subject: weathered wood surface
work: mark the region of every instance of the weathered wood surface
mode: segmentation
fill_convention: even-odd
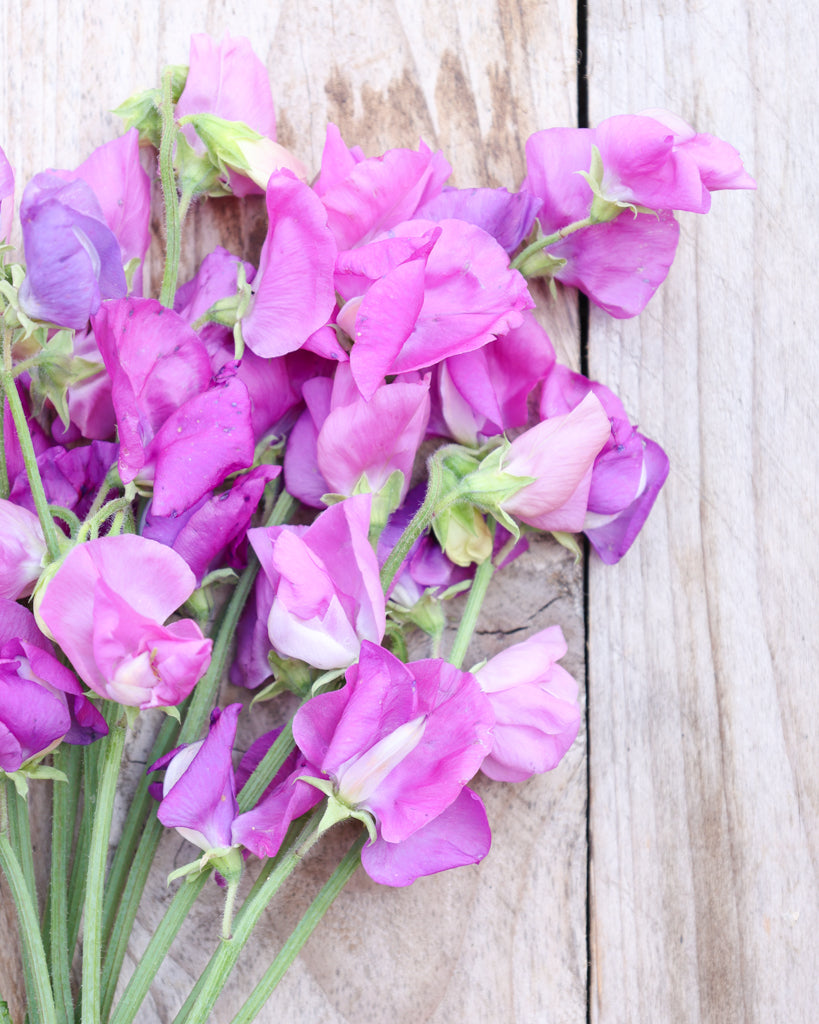
[[[480,867],[420,881],[406,891],[380,889],[358,874],[259,1019],[310,1022],[584,1022],[589,1004],[593,1021],[792,1021],[812,1019],[817,991],[817,767],[814,749],[817,566],[812,530],[818,493],[814,443],[818,360],[809,333],[817,319],[814,168],[819,146],[800,77],[817,65],[815,17],[806,6],[784,13],[761,2],[656,6],[606,0],[589,5],[589,111],[593,123],[611,114],[664,105],[740,147],[760,193],[717,196],[710,218],[686,217],[678,257],[668,282],[638,321],[616,322],[592,313],[588,351],[592,373],[619,391],[629,411],[669,450],[673,473],[640,541],[619,567],[589,566],[589,727],[556,773],[517,787],[481,786],[495,834],[494,850]],[[0,139],[22,182],[39,168],[73,166],[118,129],[107,108],[155,80],[164,62],[185,62],[190,32],[247,34],[270,69],[282,140],[315,169],[328,117],[368,153],[424,140],[445,150],[459,184],[518,185],[523,172],[523,141],[536,128],[578,123],[575,0],[310,2],[85,4],[7,0],[0,8],[3,91]],[[555,548],[544,543],[514,569],[484,615],[474,657],[502,647],[506,631],[562,623],[571,647],[567,665],[582,682],[585,673],[581,574]],[[203,900],[161,972],[142,1018],[145,1024],[170,1022],[218,931],[219,893]],[[333,850],[318,854],[269,918],[213,1019],[227,1022],[344,844],[340,835]],[[260,236],[253,218],[214,203],[196,220],[184,254],[188,270],[225,232],[251,256]],[[140,915],[129,954],[137,959],[169,898],[163,875],[192,853],[168,836],[150,903]],[[561,357],[578,365],[579,333],[574,296],[543,307]],[[20,1002],[9,942],[0,951],[0,990]],[[0,925],[6,935],[12,915],[3,890]],[[264,711],[251,732],[269,727]]]

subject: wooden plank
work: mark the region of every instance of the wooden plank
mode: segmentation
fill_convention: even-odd
[[[803,70],[817,65],[817,18],[808,6],[773,9],[763,2],[671,5],[608,0],[589,5],[589,105],[592,124],[611,114],[664,106],[736,145],[759,184],[758,194],[719,194],[707,219],[684,214],[678,259],[666,284],[639,321],[618,322],[593,314],[590,345],[591,373],[615,387],[645,432],[663,442],[671,458],[671,477],[639,544],[616,569],[592,565],[590,587],[592,1019],[596,1021],[792,1021],[816,1018],[818,808],[815,720],[817,557],[811,534],[817,507],[817,462],[813,433],[819,365],[814,338],[819,308],[816,289],[802,269],[816,266],[817,201],[811,178],[818,153],[816,126],[804,118]]]
[[[393,145],[416,146],[419,136],[447,153],[457,183],[517,186],[523,174],[523,141],[534,129],[576,122],[575,7],[573,0],[394,3],[390,0],[324,3],[305,0],[242,4],[240,17],[229,0],[173,5],[147,0],[140,4],[73,4],[55,20],[53,4],[9,0],[0,10],[0,41],[7,85],[2,102],[3,146],[18,171],[18,185],[46,166],[71,167],[118,130],[117,120],[105,111],[135,90],[155,84],[162,64],[186,61],[189,32],[247,34],[270,69],[281,137],[314,169],[318,166],[327,118],[337,121],[346,140],[373,154]],[[553,775],[514,787],[479,784],[495,833],[495,848],[482,866],[420,881],[406,891],[378,888],[361,873],[344,893],[260,1020],[294,1019],[322,1024],[473,1020],[581,1022],[586,1018],[586,798],[585,743],[583,736]],[[571,559],[553,545],[539,544],[505,576],[486,610],[472,654],[475,660],[552,623],[562,623],[571,649],[565,664],[582,682],[584,671],[582,580]],[[350,837],[341,833],[310,861],[279,908],[270,913],[213,1020],[228,1021]],[[218,934],[221,895],[214,886],[200,904],[160,972],[140,1021],[170,1021]],[[227,202],[210,204],[192,217],[183,261],[187,272],[219,240],[253,257],[262,237],[257,210],[241,215]],[[163,880],[168,871],[191,858],[194,850],[170,834],[163,846],[150,898],[140,913],[129,950],[129,963],[138,959],[170,897]],[[565,361],[578,365],[577,321],[573,296],[565,296],[548,308],[550,334]],[[129,779],[139,771],[144,742],[137,737],[130,748]],[[270,726],[273,712],[264,708],[248,728],[255,736]],[[0,989],[13,969],[5,948],[0,953]]]

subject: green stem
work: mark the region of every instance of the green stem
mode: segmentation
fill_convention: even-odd
[[[35,507],[41,526],[50,560],[55,560],[61,556],[61,546],[57,529],[50,513],[26,417],[11,371],[10,335],[6,330],[3,341],[3,365],[0,374],[0,384],[8,401],[20,447]]]
[[[283,728],[276,740],[268,750],[237,796],[237,800],[240,812],[244,812],[255,807],[267,787],[293,749],[294,745],[291,719]]]
[[[196,877],[187,880],[176,893],[167,911],[157,927],[110,1020],[110,1024],[131,1024],[135,1017],[174,939],[192,906],[210,876],[210,872],[206,871]]]
[[[462,618],[460,622],[448,661],[456,667],[461,667],[476,627],[481,608],[494,572],[494,566],[492,558],[488,558],[477,568]]]
[[[0,831],[0,866],[8,881],[17,910],[19,925],[19,933],[25,963],[30,967],[25,977],[30,1022],[40,1021],[44,1024],[58,1024],[49,978],[48,967],[39,924],[37,906],[25,875],[7,835]]]
[[[160,176],[165,208],[166,240],[166,255],[160,295],[160,304],[172,309],[175,295],[181,252],[181,222],[176,177],[173,162],[174,148],[178,130],[174,118],[174,107],[171,88],[172,70],[168,68],[162,78],[160,107],[161,121],[161,139],[159,153]]]
[[[424,501],[404,531],[382,567],[380,577],[383,590],[386,593],[404,561],[412,546],[430,524],[439,508],[443,471],[440,460],[434,454],[428,461],[429,481]]]
[[[277,891],[318,838],[318,826],[324,810],[323,801],[308,819],[297,841],[281,858],[269,872],[260,887],[248,896],[234,922],[233,936],[229,939],[222,939],[200,979],[201,987],[189,1010],[184,1005],[172,1024],[206,1024],[210,1019],[211,1011],[229,976],[261,915]]]
[[[360,863],[361,851],[368,837],[365,829],[360,834],[306,912],[231,1024],[250,1024],[262,1008],[313,932]]]
[[[88,862],[85,900],[82,969],[82,1024],[101,1024],[101,987],[102,919],[105,872],[114,801],[125,741],[126,727],[120,720],[121,708],[114,706],[116,721],[110,723],[111,730],[106,738],[97,742],[105,745],[101,754],[95,813]]]
[[[512,269],[519,269],[528,257],[535,254],[580,230],[593,225],[596,221],[589,216],[569,224],[555,232],[547,236],[540,237],[526,247],[512,260],[510,265]]]
[[[5,425],[5,390],[0,387],[0,498],[4,499],[8,499],[10,494],[10,486],[6,456],[4,435]]]
[[[60,1019],[69,1024],[74,1018],[70,976],[71,951],[68,944],[68,866],[76,807],[75,794],[69,782],[55,782],[53,789],[53,815],[49,901],[49,946],[51,974],[56,1005],[59,1009]],[[65,771],[70,780],[69,754],[64,745],[54,752],[54,767]]]

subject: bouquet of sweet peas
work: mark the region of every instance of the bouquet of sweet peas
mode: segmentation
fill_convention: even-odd
[[[275,113],[266,73],[245,39],[193,37],[189,66],[167,68],[160,84],[120,106],[127,130],[75,169],[42,171],[25,186],[18,210],[25,262],[1,265],[3,433],[0,448],[0,862],[17,906],[30,1021],[132,1022],[185,916],[206,883],[224,887],[225,908],[214,955],[175,1020],[204,1023],[256,922],[308,849],[341,820],[359,824],[356,840],[234,1021],[251,1021],[355,867],[391,886],[481,860],[490,850],[490,826],[481,800],[467,785],[479,771],[500,782],[518,782],[557,766],[579,731],[578,685],[558,663],[567,650],[555,625],[466,670],[468,647],[493,574],[524,552],[531,531],[547,532],[581,558],[586,541],[605,562],[617,562],[632,545],[669,471],[663,448],[638,431],[613,392],[558,363],[546,331],[533,314],[532,279],[576,287],[615,318],[638,315],[668,273],[679,238],[674,211],[707,212],[714,189],[755,187],[734,148],[663,111],[609,118],[594,129],[541,130],[526,142],[527,176],[519,190],[447,187],[447,159],[423,145],[367,158],[330,124],[317,176],[275,141]],[[269,227],[256,265],[219,247],[205,257],[193,279],[178,286],[181,230],[198,203],[263,194]],[[168,911],[115,1006],[125,948],[163,827],[176,828],[193,848]],[[109,833],[126,733],[140,713],[161,720],[149,769],[130,804],[121,841],[109,862]],[[261,736],[236,763],[234,747],[242,703],[218,703],[226,679],[268,701],[294,694],[299,708],[282,729]],[[27,799],[30,786],[52,785],[54,824],[48,902],[42,915],[35,888]],[[153,177],[161,182],[166,253],[159,299],[144,296],[143,267],[150,240]],[[0,149],[0,237],[12,235],[15,177]],[[443,650],[449,601],[467,594],[453,642]],[[240,876],[254,859],[258,878],[237,907]],[[81,931],[81,976],[71,973]]]

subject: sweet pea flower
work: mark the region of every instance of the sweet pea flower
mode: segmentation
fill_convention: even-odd
[[[83,681],[99,695],[129,706],[144,708],[179,704],[190,692],[209,666],[212,641],[204,638],[195,622],[184,618],[164,627],[163,623],[193,592],[196,578],[180,556],[170,548],[141,536],[125,534],[99,538],[73,547],[42,586],[35,604],[38,623],[60,646]]]
[[[47,550],[42,530],[37,516],[27,509],[7,499],[0,499],[0,598],[13,601],[30,595],[42,571],[43,560]]]
[[[314,507],[323,507],[322,495],[330,492],[350,496],[363,478],[370,492],[379,492],[394,471],[403,475],[400,500],[407,494],[415,456],[424,437],[430,410],[429,379],[404,380],[382,385],[366,402],[356,386],[347,363],[338,366],[334,379],[316,378],[304,384],[303,392],[306,408],[291,432],[285,454],[284,468],[288,491],[303,502]]]
[[[447,219],[459,219],[480,227],[494,238],[510,254],[531,232],[535,217],[541,205],[541,200],[527,192],[510,193],[504,188],[478,188],[462,189],[447,187],[421,207],[416,214],[418,218],[436,221]]]
[[[88,744],[108,732],[104,718],[84,695],[75,676],[55,658],[51,645],[37,627],[31,612],[12,601],[0,598],[0,771],[16,772],[32,759],[44,756],[60,742]]]
[[[333,273],[336,254],[335,241],[327,226],[327,214],[319,199],[310,188],[285,169],[274,173],[268,182],[266,197],[269,226],[261,254],[259,269],[253,280],[251,303],[241,322],[242,333],[248,347],[260,357],[280,356],[302,347],[314,333],[328,323],[335,304]]]
[[[359,662],[348,669],[344,688],[314,697],[297,712],[293,724],[294,739],[304,754],[329,779],[328,792],[341,815],[372,816],[376,838],[362,850],[362,865],[374,880],[389,885],[407,885],[420,876],[480,860],[489,849],[490,836],[482,803],[464,788],[491,748],[494,717],[490,705],[473,676],[437,659],[404,664],[384,649],[364,641]]]
[[[421,141],[418,150],[392,149],[377,157],[365,158],[357,148],[351,150],[346,147],[336,126],[329,123],[322,159],[321,171],[314,188],[327,210],[329,227],[341,250],[365,244],[400,223],[415,217],[419,208],[439,193],[444,181],[451,175],[451,167],[440,152],[433,152]]]
[[[582,714],[577,699],[578,687],[573,677],[556,663],[568,651],[560,626],[553,626],[539,632],[521,643],[510,646],[474,671],[475,677],[489,700],[496,718],[492,748],[480,768],[491,779],[514,782],[522,781],[534,774],[550,770],[556,766],[576,738]]]
[[[27,273],[20,287],[19,298],[22,308],[30,317],[71,328],[83,328],[104,299],[118,298],[127,294],[120,247],[114,234],[107,224],[99,203],[90,185],[81,179],[66,181],[54,174],[43,172],[34,177],[25,188],[20,209]]]
[[[0,242],[9,240],[14,207],[14,175],[13,170],[4,152],[0,146]]]
[[[345,302],[336,320],[355,342],[349,359],[356,384],[367,399],[371,397],[386,375],[428,368],[446,358],[474,350],[522,323],[524,311],[534,304],[523,277],[509,266],[508,254],[483,229],[459,220],[428,221],[414,220],[395,225],[387,237],[339,255],[336,265],[335,287]]]
[[[563,414],[575,407],[590,393],[595,394],[607,412],[611,426],[610,436],[595,459],[583,529],[601,559],[610,565],[620,560],[632,545],[648,515],[668,474],[669,462],[663,449],[632,426],[620,400],[607,388],[561,366],[556,366],[545,382],[541,396],[540,413],[543,418]]]
[[[535,480],[503,501],[502,508],[507,514],[541,530],[577,532],[582,528],[586,514],[594,460],[610,435],[611,426],[603,406],[594,394],[589,394],[569,414],[544,420],[517,437],[501,460],[501,471],[514,477],[531,477]]]
[[[204,113],[213,114],[228,121],[239,121],[273,142],[276,137],[276,117],[269,79],[265,66],[254,52],[250,41],[244,37],[231,37],[228,32],[220,43],[203,32],[191,36],[188,72],[184,88],[175,107],[175,117],[179,119],[188,115]],[[241,197],[251,194],[261,194],[263,190],[246,176],[230,172],[230,189],[234,195]],[[184,125],[183,131],[188,142],[197,153],[204,154],[205,147],[191,125]]]
[[[385,628],[385,606],[376,556],[368,540],[371,495],[359,495],[326,509],[309,527],[285,526],[250,529],[247,536],[274,591],[267,622],[270,641],[280,655],[300,659],[317,668],[325,670],[346,667],[357,659],[362,640],[381,641]]]

